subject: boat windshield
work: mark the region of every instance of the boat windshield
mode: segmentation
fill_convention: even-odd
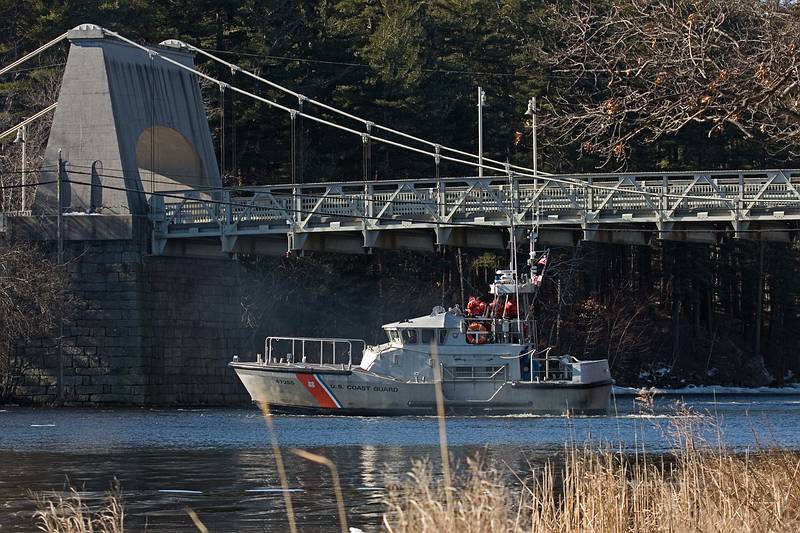
[[[421,343],[424,344],[431,344],[432,340],[433,340],[434,332],[436,330],[430,329],[423,329],[422,328],[420,337],[421,339]]]
[[[402,335],[404,344],[417,344],[418,336],[417,338],[417,333],[416,329],[402,329]]]
[[[431,328],[421,328],[418,330],[416,329],[386,330],[391,343],[399,343],[402,338],[402,343],[406,345],[415,344],[421,344],[428,345],[434,343],[441,345],[446,344],[449,330],[445,329]]]

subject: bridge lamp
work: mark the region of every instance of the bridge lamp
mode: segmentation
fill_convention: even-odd
[[[532,145],[533,167],[533,171],[534,175],[537,175],[537,128],[536,105],[536,97],[532,97],[529,101],[527,110],[524,115],[530,115],[532,119]]]
[[[25,211],[27,200],[27,126],[23,124],[17,131],[16,137],[13,143],[22,145],[21,146],[21,211]]]

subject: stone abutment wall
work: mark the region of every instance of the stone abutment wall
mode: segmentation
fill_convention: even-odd
[[[64,403],[74,405],[94,405],[114,403],[132,405],[226,405],[247,404],[249,397],[228,365],[233,353],[252,358],[255,345],[252,333],[242,326],[242,296],[254,288],[253,275],[245,266],[237,261],[156,256],[147,255],[145,243],[134,240],[119,241],[86,241],[69,243],[66,248],[71,292],[76,299],[71,315],[65,322],[63,347]],[[11,402],[45,404],[57,400],[59,359],[55,337],[37,340],[18,347],[11,362],[13,384]]]

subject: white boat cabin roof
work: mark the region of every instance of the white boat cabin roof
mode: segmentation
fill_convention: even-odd
[[[460,312],[451,309],[447,311],[441,308],[434,308],[430,315],[409,319],[402,321],[386,324],[382,326],[384,330],[395,329],[459,329],[463,317]]]

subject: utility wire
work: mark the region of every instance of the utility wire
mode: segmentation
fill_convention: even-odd
[[[52,180],[48,181],[34,183],[20,184],[6,185],[0,186],[0,190],[15,189],[33,187],[40,185],[50,184],[53,183],[57,183],[57,180]]]
[[[371,65],[363,63],[337,61],[303,58],[291,56],[269,55],[245,52],[241,52],[208,48],[203,48],[204,51],[217,53],[225,55],[231,55],[243,57],[248,57],[304,63],[365,68],[373,68]],[[502,72],[460,70],[440,68],[420,68],[422,72],[447,74],[479,76],[511,77],[516,78],[528,78],[531,76],[521,74]]]
[[[42,167],[38,169],[32,169],[24,171],[20,170],[0,170],[0,175],[12,175],[16,174],[18,175],[27,174],[25,175],[40,173],[40,172],[55,171],[58,167],[54,165],[52,166]]]
[[[327,194],[306,192],[296,192],[296,189],[312,188],[312,186],[294,187],[290,184],[267,186],[271,188],[295,189],[293,192],[267,191],[259,191],[258,186],[224,187],[202,186],[198,187],[194,186],[186,191],[206,193],[231,191],[236,192],[250,192],[255,195],[261,192],[268,192],[272,197],[283,198],[309,198],[319,200],[327,199],[332,201],[341,200],[349,201],[370,199],[379,206],[387,204],[417,205],[431,207],[440,207],[451,208],[455,207],[455,203],[441,202],[432,198],[430,201],[389,198],[382,199],[370,198],[362,193]],[[790,201],[783,199],[743,199],[747,202],[787,205],[793,205]],[[656,207],[645,207],[642,211],[655,212],[672,212],[680,209],[680,207],[671,208]],[[126,177],[102,173],[94,173],[93,175],[104,178],[126,180]],[[179,185],[173,181],[156,180],[150,183],[174,186]],[[523,210],[532,209],[533,201],[529,204],[522,204]],[[181,194],[183,190],[177,189],[163,192]],[[386,190],[383,194],[392,194],[398,190]],[[76,174],[89,175],[89,173],[74,171],[69,171]],[[713,198],[706,198],[708,202],[718,201]],[[89,168],[81,165],[69,165],[78,167]],[[457,182],[459,178],[447,178]],[[542,202],[541,195],[536,200]],[[800,206],[800,201],[796,201],[796,205]],[[621,190],[617,192],[629,192],[626,190]],[[424,189],[420,192],[425,192],[429,189]],[[181,198],[186,199],[185,193]],[[466,192],[466,190],[461,190],[457,192]],[[478,193],[484,190],[479,188]],[[195,199],[200,202],[205,200]]]
[[[385,180],[387,181],[325,182],[293,186],[291,183],[263,185],[214,187],[210,186],[191,186],[192,190],[204,192],[213,191],[267,192],[262,188],[279,189],[293,188],[298,189],[325,188],[338,185],[351,186],[370,184],[376,186],[384,185],[389,186],[406,180]],[[713,196],[683,195],[667,193],[663,194],[647,192],[651,195],[677,200],[693,200],[707,202],[730,203],[741,200],[734,196],[727,197]],[[613,200],[613,193],[639,195],[643,192],[636,189],[596,185],[592,184],[589,188],[599,189],[610,193],[612,197],[608,200]],[[763,204],[794,205],[788,199],[754,198],[742,198],[743,203],[754,202]],[[323,195],[316,193],[294,193],[295,196],[338,198],[357,198],[361,196],[359,193],[343,194],[339,196]],[[381,202],[418,203],[425,205],[447,206],[451,204],[437,202],[419,202],[412,200],[386,200],[381,200]],[[449,182],[458,182],[478,179],[474,177],[448,177],[440,179]],[[673,211],[679,207],[670,207],[664,208],[653,205],[646,209],[652,211]],[[507,180],[507,176],[496,175],[494,176],[485,176],[483,181]],[[407,180],[415,183],[422,181],[432,183],[440,181],[435,178],[421,178],[416,180]],[[101,177],[128,179],[123,176],[101,173],[94,173]],[[207,176],[195,175],[175,175],[179,177],[194,179],[205,179]],[[155,180],[155,183],[166,185],[178,185],[172,181]],[[114,172],[134,172],[111,168],[103,170]],[[89,170],[90,166],[70,164],[70,167],[85,168]],[[602,203],[607,198],[598,196],[594,201]],[[277,196],[284,194],[270,190],[270,194]],[[800,198],[794,201],[800,205]],[[727,175],[728,171],[718,171]],[[385,193],[393,193],[390,189]],[[729,207],[725,209],[735,209],[735,207]],[[629,184],[622,184],[629,188]]]

